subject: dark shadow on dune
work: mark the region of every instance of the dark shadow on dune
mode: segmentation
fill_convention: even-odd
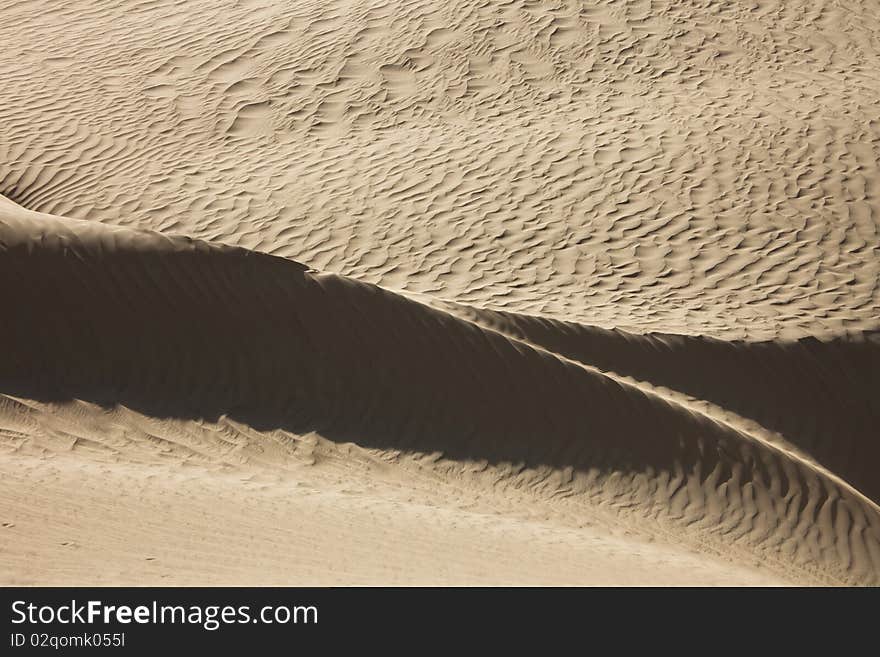
[[[82,399],[103,404],[121,404],[151,415],[184,418],[215,418],[224,414],[261,429],[283,428],[296,432],[318,431],[329,438],[380,448],[443,453],[451,459],[472,459],[586,469],[601,461],[611,468],[671,468],[682,459],[680,436],[712,446],[722,428],[600,376],[469,323],[372,286],[331,275],[311,274],[297,263],[237,250],[188,249],[148,250],[121,246],[84,252],[62,243],[9,249],[0,260],[0,274],[5,282],[2,307],[11,309],[0,326],[0,340],[10,347],[0,367],[0,392],[44,400]]]
[[[686,523],[722,520],[743,526],[733,534],[791,532],[785,526],[820,527],[817,542],[837,532],[840,519],[864,529],[850,540],[860,542],[860,573],[880,571],[880,522],[875,508],[812,467],[713,420],[497,333],[373,286],[336,276],[312,273],[298,263],[242,250],[139,232],[53,222],[36,226],[0,222],[0,276],[3,280],[0,340],[7,350],[0,364],[0,393],[48,401],[80,399],[106,405],[121,404],[153,416],[192,419],[228,416],[260,429],[282,428],[299,433],[317,431],[330,440],[383,449],[441,453],[448,459],[514,465],[514,470],[546,467],[573,472],[569,485],[576,491],[588,477],[622,475],[631,483],[615,483],[617,497],[656,509],[678,499],[670,515],[690,516]],[[723,510],[753,505],[755,513]],[[832,520],[816,521],[829,508]],[[705,495],[713,495],[717,504],[705,505]]]
[[[711,402],[778,433],[877,502],[880,496],[880,332],[867,332],[821,341],[812,337],[796,341],[730,342],[703,337],[653,333],[642,335],[496,311],[476,311],[478,322],[585,364],[678,391]]]

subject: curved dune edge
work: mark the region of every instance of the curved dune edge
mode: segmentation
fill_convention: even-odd
[[[682,393],[682,401],[700,400],[714,407],[705,412],[716,415],[719,420],[730,421],[731,414],[742,429],[795,450],[839,476],[877,503],[880,499],[880,482],[876,475],[880,462],[880,443],[876,435],[880,412],[875,392],[880,382],[880,331],[857,331],[836,338],[762,341],[724,341],[706,337],[655,333],[642,335],[535,316],[476,308],[452,302],[439,302],[437,306],[480,325],[611,374],[632,379],[641,385]]]
[[[334,442],[350,442],[381,451],[441,455],[444,463],[485,464],[501,484],[531,490],[535,495],[573,498],[676,531],[689,543],[755,554],[824,581],[869,584],[880,582],[880,508],[845,482],[783,444],[767,441],[645,390],[551,352],[382,289],[338,276],[315,272],[298,263],[241,249],[35,213],[0,206],[0,274],[5,282],[3,306],[15,309],[0,326],[1,343],[15,346],[0,365],[0,394],[46,401],[82,400],[107,406],[122,405],[152,417],[194,419],[227,417],[259,430],[282,429],[299,434],[315,432]]]
[[[67,0],[44,13],[19,0],[2,3],[4,102],[0,109],[0,192],[32,210],[203,238],[280,255],[380,285],[490,307],[628,329],[767,339],[876,329],[880,308],[877,219],[880,215],[877,14],[876,0],[770,0],[723,3],[679,0],[567,2],[514,0],[491,7],[472,0],[395,0],[379,3],[224,0],[212,2]]]

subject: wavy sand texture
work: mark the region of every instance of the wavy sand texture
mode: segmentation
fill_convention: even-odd
[[[4,324],[0,342],[17,346],[0,371],[3,389],[14,396],[56,402],[83,400],[110,407],[119,404],[150,416],[197,420],[227,417],[260,430],[283,429],[298,435],[316,433],[336,443],[351,442],[383,452],[436,453],[459,469],[476,461],[492,471],[497,484],[529,488],[538,498],[561,496],[625,509],[665,528],[679,527],[696,542],[747,546],[772,560],[786,560],[809,573],[844,581],[874,582],[880,567],[880,509],[850,486],[781,442],[766,441],[650,391],[368,284],[309,270],[298,263],[234,248],[19,211],[4,212],[2,275],[12,284],[4,294],[5,307],[15,308],[15,320]]]
[[[35,211],[181,233],[262,250],[388,287],[606,327],[763,339],[874,329],[880,310],[877,246],[880,8],[874,0],[802,0],[712,3],[698,0],[509,1],[462,0],[200,1],[79,0],[71,2],[4,2],[0,18],[5,99],[0,110],[0,193]]]
[[[128,0],[41,2],[0,0],[0,68],[5,86],[0,118],[0,440],[3,582],[94,582],[98,563],[110,563],[105,582],[366,583],[880,583],[880,378],[880,47],[880,7],[869,0],[710,3],[699,0],[477,0],[411,1]]]

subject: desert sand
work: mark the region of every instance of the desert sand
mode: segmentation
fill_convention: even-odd
[[[0,347],[0,584],[230,584],[879,585],[880,563],[880,6],[869,0],[507,0],[348,0],[123,0],[50,2],[0,0]]]

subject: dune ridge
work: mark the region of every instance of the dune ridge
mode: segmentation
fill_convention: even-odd
[[[584,504],[607,506],[647,522],[680,529],[693,544],[739,547],[830,582],[877,583],[880,570],[880,508],[824,466],[821,452],[814,463],[783,441],[769,442],[573,359],[592,359],[565,345],[566,333],[544,322],[528,342],[369,284],[312,270],[297,262],[233,247],[30,212],[7,205],[0,207],[0,273],[7,282],[2,303],[16,312],[0,325],[0,342],[16,346],[0,366],[0,393],[53,402],[81,400],[106,406],[121,405],[155,417],[195,419],[231,418],[261,431],[282,428],[300,434],[315,432],[335,443],[349,442],[387,452],[434,454],[445,463],[482,464],[509,485],[526,488],[538,496],[582,499]],[[624,338],[617,346],[618,362],[638,361],[645,348]]]
[[[880,334],[876,331],[855,331],[837,337],[764,340],[720,340],[713,337],[656,333],[636,334],[618,329],[607,329],[541,317],[469,307],[461,304],[440,302],[439,306],[490,328],[599,369],[684,393],[720,406],[760,425],[826,466],[829,471],[838,473],[875,502],[880,501],[880,483],[875,476],[880,458],[880,444],[875,435],[880,418],[880,401],[874,393],[880,386]]]
[[[5,89],[0,114],[0,571],[26,582],[92,582],[99,576],[112,583],[272,583],[274,573],[289,583],[741,583],[876,584],[880,397],[880,5],[874,0],[502,0],[56,0],[0,0],[0,65]]]
[[[33,210],[196,237],[268,252],[386,287],[609,328],[753,339],[837,335],[852,330],[876,330],[880,306],[877,219],[880,200],[878,4],[872,0],[771,0],[717,3],[695,0],[532,1],[436,0],[192,0],[188,1],[66,0],[35,12],[36,2],[5,2],[0,17],[6,97],[0,111],[0,192]]]

